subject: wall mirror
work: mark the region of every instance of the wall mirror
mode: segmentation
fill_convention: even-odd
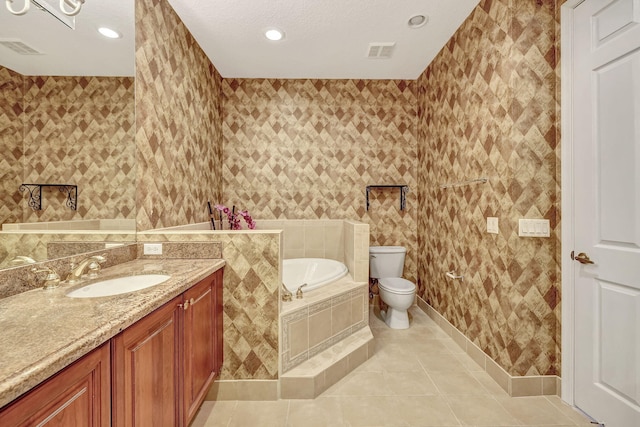
[[[31,3],[28,12],[20,16],[10,14],[3,1],[0,8],[0,179],[0,268],[7,268],[31,260],[40,261],[99,249],[120,242],[135,241],[135,92],[134,83],[135,61],[135,23],[134,0],[106,1],[86,1],[74,19],[59,13],[59,0],[39,0]],[[103,26],[115,31],[116,38],[107,38],[98,31]],[[13,0],[12,7],[16,10],[24,8],[25,0]]]

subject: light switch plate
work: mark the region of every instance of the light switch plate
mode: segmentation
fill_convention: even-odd
[[[490,233],[495,234],[499,234],[499,225],[498,218],[496,217],[487,217],[487,232]]]
[[[524,237],[550,237],[550,224],[549,220],[543,219],[519,219],[519,236]]]
[[[145,255],[161,255],[162,253],[162,243],[145,243],[143,247],[144,256]]]

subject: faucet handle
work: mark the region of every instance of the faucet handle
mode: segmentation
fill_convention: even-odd
[[[308,285],[305,283],[298,287],[298,288],[296,292],[296,298],[298,299],[302,299],[303,297],[303,293],[302,288]]]
[[[58,286],[60,282],[60,278],[58,274],[52,269],[48,267],[44,267],[40,269],[34,267],[32,270],[35,274],[44,272],[48,274],[45,277],[43,285],[43,289],[47,290],[48,289],[53,289]]]
[[[101,268],[101,266],[99,262],[94,260],[88,266],[88,278],[94,278],[98,277],[98,274]]]
[[[104,253],[101,255],[96,255],[90,258],[92,259],[96,262],[100,264],[104,264],[107,260]]]

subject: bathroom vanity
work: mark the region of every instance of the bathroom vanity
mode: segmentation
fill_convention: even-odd
[[[0,425],[46,425],[119,426],[123,425],[186,426],[191,422],[222,365],[222,279],[224,260],[165,260],[153,263],[139,260],[112,269],[144,271],[159,267],[172,277],[166,283],[141,291],[109,297],[78,299],[66,297],[69,287],[52,291],[34,290],[0,301],[0,345],[3,362],[0,375]],[[6,345],[14,339],[12,352]],[[22,319],[14,319],[21,310]]]

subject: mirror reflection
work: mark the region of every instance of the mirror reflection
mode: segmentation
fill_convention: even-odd
[[[0,268],[96,250],[115,243],[135,240],[135,123],[134,80],[135,56],[134,0],[120,1],[87,1],[75,18],[75,31],[33,2],[28,13],[21,16],[12,15],[2,2],[0,7],[0,178]],[[97,30],[106,26],[116,33],[116,38],[107,38]],[[59,1],[42,0],[57,8]]]

